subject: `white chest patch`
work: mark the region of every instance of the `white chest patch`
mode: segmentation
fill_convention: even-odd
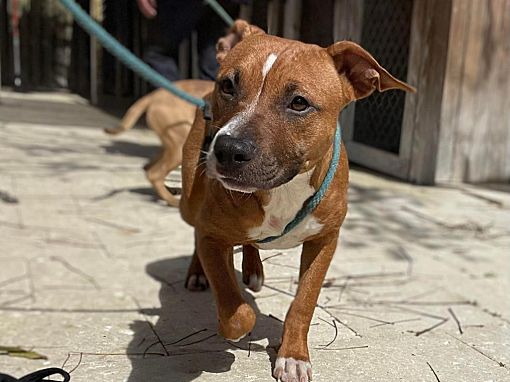
[[[309,183],[313,169],[306,173],[300,174],[289,182],[272,190],[270,202],[264,208],[265,215],[263,223],[259,226],[251,229],[248,233],[250,238],[254,240],[260,240],[272,236],[276,236],[281,234],[286,226],[296,215],[302,207],[305,200],[312,196],[315,190]],[[258,247],[262,249],[286,249],[298,246],[308,237],[321,231],[323,224],[319,223],[313,215],[309,214],[303,221],[287,234],[280,238],[268,243],[258,244]]]

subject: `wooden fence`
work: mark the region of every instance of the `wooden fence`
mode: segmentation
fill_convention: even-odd
[[[57,87],[64,88],[68,86],[70,44],[72,33],[72,19],[60,6],[57,0],[33,1],[21,0],[16,3],[20,14],[19,25],[21,73],[21,82],[31,88],[53,88]],[[10,27],[10,16],[7,10],[9,2],[4,0],[0,2],[0,48],[2,75],[2,82],[6,85],[14,85],[14,59],[12,31]]]
[[[407,95],[390,92],[357,103],[343,112],[345,138],[351,160],[382,172],[417,183],[430,184],[439,181],[509,181],[510,174],[510,78],[507,74],[510,63],[510,0],[253,0],[251,4],[240,6],[240,17],[248,20],[273,34],[326,46],[337,40],[346,39],[358,42],[367,47],[388,70],[419,89],[416,95]],[[147,84],[113,58],[76,26],[55,0],[18,0],[23,8],[21,24],[22,81],[30,87],[65,87],[90,99],[93,103],[125,105],[147,92]],[[125,46],[141,57],[153,26],[139,14],[134,0],[78,0],[80,4]],[[13,82],[12,46],[5,1],[0,0],[1,81],[9,86]],[[179,56],[180,69],[184,77],[198,74],[193,44],[188,41],[182,44]]]

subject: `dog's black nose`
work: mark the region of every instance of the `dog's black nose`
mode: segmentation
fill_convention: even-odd
[[[222,135],[217,137],[214,147],[214,153],[219,164],[224,167],[240,167],[246,164],[254,158],[256,153],[256,147],[253,142],[247,139],[238,138],[234,138],[229,135]]]

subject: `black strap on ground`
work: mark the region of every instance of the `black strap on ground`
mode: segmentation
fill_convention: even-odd
[[[65,370],[58,368],[47,368],[34,372],[23,377],[19,379],[13,377],[5,374],[0,373],[0,382],[66,382],[70,381],[70,375]],[[47,377],[59,375],[64,379],[53,380],[55,379],[46,379]]]

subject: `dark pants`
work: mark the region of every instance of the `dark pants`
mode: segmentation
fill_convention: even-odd
[[[157,35],[153,44],[149,46],[144,55],[144,60],[157,71],[172,82],[180,78],[177,61],[179,45],[186,38],[190,37],[192,31],[197,30],[197,42],[199,73],[200,79],[214,79],[218,68],[218,64],[215,57],[216,53],[215,46],[218,39],[226,34],[228,27],[225,23],[214,11],[201,0],[157,0],[157,15],[156,19]],[[225,8],[232,15],[237,15],[238,7],[233,4]]]

